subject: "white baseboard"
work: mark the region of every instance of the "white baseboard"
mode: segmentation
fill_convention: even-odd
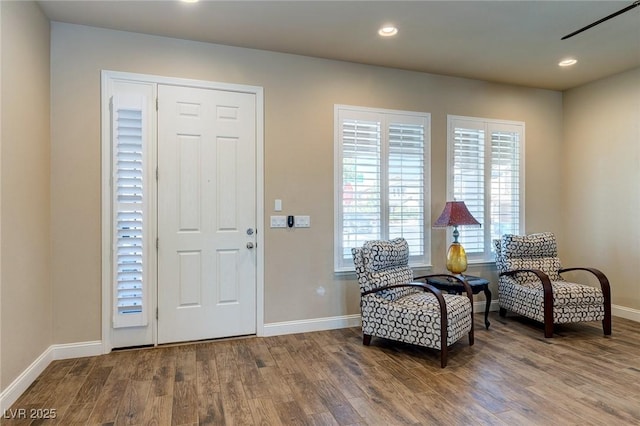
[[[615,316],[620,317],[634,321],[640,322],[640,310],[635,309],[617,305],[612,305],[612,315]]]
[[[50,346],[0,394],[0,413],[4,413],[37,378],[54,359],[53,356],[53,346]]]
[[[350,315],[301,320],[265,324],[262,336],[265,337],[290,334],[319,331],[360,326],[362,321],[359,313]],[[484,312],[486,306],[484,301],[474,302],[474,312]],[[499,308],[497,300],[492,300],[490,307],[490,311],[497,311]]]
[[[361,318],[359,314],[302,320],[264,324],[263,337],[309,332],[335,329],[359,326],[361,325]]]
[[[56,360],[94,356],[102,354],[102,342],[98,341],[67,344],[53,345],[48,348],[26,369],[4,390],[0,394],[0,414],[5,412],[36,379],[46,368],[52,361]]]
[[[342,316],[330,317],[302,320],[290,321],[265,324],[262,335],[264,337],[309,332],[328,330],[351,327],[356,327],[361,325],[361,318],[359,314],[354,314]],[[474,302],[474,312],[484,312],[486,306],[484,301]],[[490,312],[499,310],[498,301],[492,300],[490,307]]]
[[[87,342],[83,342],[66,344],[52,345],[54,353],[54,360],[58,360],[93,356],[97,356],[103,354],[103,347],[101,341],[91,341]]]

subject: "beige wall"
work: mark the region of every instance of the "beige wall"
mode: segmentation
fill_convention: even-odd
[[[6,2],[1,2],[2,60],[1,108],[2,112],[1,131],[2,135],[1,170],[1,268],[1,360],[0,389],[4,389],[52,344],[52,293],[50,277],[50,143],[49,24],[37,5],[31,2]]]
[[[564,98],[564,144],[563,148],[564,190],[563,203],[565,238],[561,249],[567,265],[584,266],[589,265],[602,269],[610,279],[613,303],[627,308],[640,309],[640,286],[638,278],[637,262],[640,257],[640,108],[640,67],[566,92]]]
[[[100,110],[100,69],[263,86],[265,93],[265,218],[272,214],[273,199],[283,199],[284,214],[310,214],[312,228],[291,231],[262,229],[265,234],[265,323],[355,314],[359,312],[358,288],[352,277],[335,277],[333,271],[333,105],[342,104],[431,112],[432,116],[432,216],[440,213],[445,201],[446,113],[526,121],[526,193],[533,201],[527,203],[527,231],[561,231],[561,220],[556,211],[562,195],[559,183],[562,128],[562,94],[555,92],[290,55],[62,24],[52,23],[52,226],[55,343],[64,343],[100,339]],[[444,270],[445,230],[433,231],[433,262],[436,269]],[[492,277],[491,267],[469,269]],[[326,289],[325,296],[316,295],[318,285]]]

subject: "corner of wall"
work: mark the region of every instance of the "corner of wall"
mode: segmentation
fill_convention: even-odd
[[[50,145],[51,141],[50,72],[50,45],[51,39],[49,22],[36,2],[2,2],[0,4],[0,89],[1,93],[0,146],[0,246],[5,248],[0,259],[0,391],[4,393],[14,381],[52,342],[52,308],[50,226]]]

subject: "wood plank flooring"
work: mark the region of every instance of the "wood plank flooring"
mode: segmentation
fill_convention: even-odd
[[[452,347],[447,369],[439,369],[439,356],[435,351],[374,338],[370,347],[362,346],[359,328],[263,338],[246,338],[148,349],[121,351],[102,356],[53,362],[0,420],[1,425],[47,424],[184,425],[412,425],[625,425],[640,424],[640,324],[617,317],[613,319],[613,337],[605,338],[599,323],[559,326],[553,339],[544,339],[541,325],[513,315],[503,319],[491,312],[491,329],[484,330],[482,313],[476,315],[476,344],[470,348],[464,338]],[[40,417],[54,408],[56,418],[47,420],[29,417]],[[7,419],[23,409],[27,418]]]

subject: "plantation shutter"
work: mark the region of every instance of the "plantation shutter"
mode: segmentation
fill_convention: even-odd
[[[521,198],[520,189],[520,135],[519,130],[504,126],[490,126],[491,140],[491,222],[501,224],[492,229],[491,239],[496,239],[507,233],[518,234],[520,229],[520,202]]]
[[[147,322],[146,308],[147,274],[146,268],[147,236],[148,231],[145,223],[146,213],[146,192],[144,175],[146,168],[146,145],[148,141],[145,130],[146,118],[146,99],[140,95],[114,95],[112,104],[113,170],[112,184],[113,188],[113,254],[114,276],[113,291],[114,301],[113,328],[126,327],[145,326]]]
[[[453,152],[453,200],[464,201],[471,214],[485,227],[485,135],[484,126],[471,122],[456,122],[454,129]],[[484,243],[484,229],[474,226],[461,229],[459,240],[470,258],[475,254],[482,254],[485,248]]]
[[[373,120],[344,118],[341,122],[342,138],[342,233],[343,242],[342,247],[342,258],[348,261],[351,257],[351,247],[361,246],[367,240],[381,238],[380,219],[382,208],[381,189],[381,122]]]
[[[424,257],[424,224],[425,164],[424,125],[398,122],[391,120],[388,127],[389,159],[388,174],[389,238],[403,237],[408,241],[411,257]]]

